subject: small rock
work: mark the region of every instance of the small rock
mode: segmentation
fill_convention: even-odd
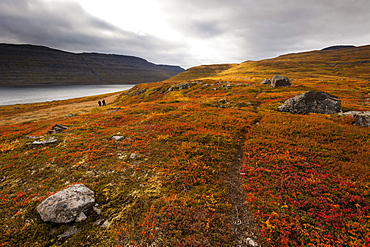
[[[31,148],[37,147],[38,146],[50,144],[58,142],[58,139],[54,137],[49,138],[51,139],[43,140],[40,141],[40,140],[35,141],[30,144]]]
[[[99,219],[94,222],[93,221],[93,225],[100,225],[103,220],[104,219]]]
[[[251,246],[259,246],[256,241],[255,241],[251,238],[248,237],[246,240],[247,244]]]
[[[28,136],[27,134],[26,138],[29,139],[39,139],[44,137],[42,136]]]
[[[62,223],[68,223],[74,221],[78,218],[80,219],[84,218],[84,214],[82,215],[80,214],[92,207],[95,203],[94,192],[82,184],[75,184],[51,196],[44,200],[41,204],[36,207],[37,212],[40,214],[42,220],[47,222]]]
[[[85,212],[81,212],[77,217],[75,220],[77,222],[81,222],[87,219],[87,216],[83,213]]]
[[[291,82],[287,77],[278,75],[276,75],[272,78],[271,82],[271,86],[274,87],[290,87],[292,83]]]
[[[110,222],[107,220],[105,221],[104,222],[101,226],[101,227],[106,228],[109,226]]]
[[[116,141],[121,141],[125,139],[125,137],[123,136],[113,136],[112,139]]]
[[[271,85],[271,81],[268,79],[266,79],[262,81],[261,84],[264,85]]]
[[[58,133],[63,131],[70,128],[67,128],[69,127],[59,124],[55,124],[52,128],[52,130],[49,130],[48,133],[51,134]]]
[[[101,209],[100,209],[96,206],[93,207],[94,212],[98,214],[98,215],[102,213]]]
[[[129,157],[131,159],[135,159],[139,157],[139,155],[134,153],[131,153]]]
[[[68,227],[66,231],[63,233],[57,236],[58,238],[59,239],[66,238],[74,235],[78,233],[80,230],[73,226],[69,226],[71,227]]]

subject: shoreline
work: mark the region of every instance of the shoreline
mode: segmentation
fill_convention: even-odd
[[[56,119],[61,117],[65,117],[69,115],[79,115],[84,114],[90,112],[93,108],[99,108],[97,101],[104,98],[107,103],[108,108],[114,103],[124,91],[110,93],[98,95],[81,97],[77,98],[62,100],[58,100],[47,102],[32,103],[24,104],[20,104],[0,106],[0,126],[10,125],[15,124],[19,124],[25,122],[30,122],[48,119]]]
[[[115,84],[83,85],[39,85],[27,85],[23,86],[17,85],[7,85],[9,86],[0,85],[0,90],[3,88],[2,92],[0,91],[0,95],[2,98],[0,101],[0,107],[7,106],[13,106],[27,104],[32,104],[45,103],[64,100],[76,99],[80,98],[96,96],[129,90],[137,84]],[[55,90],[60,90],[56,92]]]

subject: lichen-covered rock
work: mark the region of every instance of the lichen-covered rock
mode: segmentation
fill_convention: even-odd
[[[52,138],[42,140],[42,139],[34,141],[35,142],[30,143],[30,147],[33,148],[34,148],[38,146],[42,146],[55,143],[59,141],[58,140],[57,138],[53,136],[54,137],[50,137]]]
[[[291,82],[287,77],[278,75],[274,75],[274,76],[271,81],[271,86],[274,87],[289,87],[293,84]]]
[[[341,101],[337,97],[325,92],[319,91],[309,91],[307,92],[289,99],[282,105],[277,108],[283,112],[289,112],[295,114],[321,113],[322,114],[333,114],[341,112]]]
[[[351,111],[343,113],[343,115],[349,115],[354,117],[355,118],[355,122],[352,124],[356,125],[368,127],[370,127],[370,111]]]
[[[86,211],[90,208],[94,206],[95,202],[94,196],[94,192],[82,184],[76,184],[65,189],[51,196],[44,200],[41,204],[36,207],[37,212],[39,213],[43,221],[58,223],[68,223],[76,220],[77,218],[80,222],[81,219],[85,218],[84,211]]]

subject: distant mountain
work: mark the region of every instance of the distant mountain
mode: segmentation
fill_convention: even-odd
[[[337,46],[332,46],[321,49],[324,50],[333,50],[347,48],[355,48],[355,46],[351,45],[335,45]]]
[[[162,81],[176,75],[185,70],[179,66],[161,65],[157,65],[138,57],[111,54],[89,53],[73,53],[49,48],[44,46],[26,45],[0,44],[0,85],[18,85],[41,84],[133,84]]]

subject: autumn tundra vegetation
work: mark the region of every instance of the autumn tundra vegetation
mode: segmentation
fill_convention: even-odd
[[[208,65],[192,68],[166,81],[154,83],[139,84],[127,91],[121,92],[105,107],[96,107],[95,98],[52,102],[53,107],[91,101],[93,106],[83,113],[76,113],[72,107],[69,114],[52,114],[45,118],[22,120],[19,115],[39,111],[48,111],[51,106],[40,104],[0,107],[0,114],[3,119],[18,116],[17,120],[1,125],[0,160],[0,222],[1,226],[0,246],[370,246],[369,158],[370,148],[370,128],[352,124],[356,121],[352,115],[311,113],[299,114],[278,111],[278,107],[288,99],[309,91],[323,91],[338,98],[341,102],[342,111],[370,111],[370,46],[363,46],[284,55],[273,59],[245,62],[240,64]],[[61,224],[43,221],[35,208],[47,197],[74,184],[83,184],[94,192],[95,208],[86,211],[86,220]],[[260,83],[267,78],[271,79],[275,75],[283,75],[291,80],[291,87],[275,87]],[[48,133],[56,124],[67,127],[60,131]],[[38,145],[33,142],[47,141],[52,138],[57,141]]]

